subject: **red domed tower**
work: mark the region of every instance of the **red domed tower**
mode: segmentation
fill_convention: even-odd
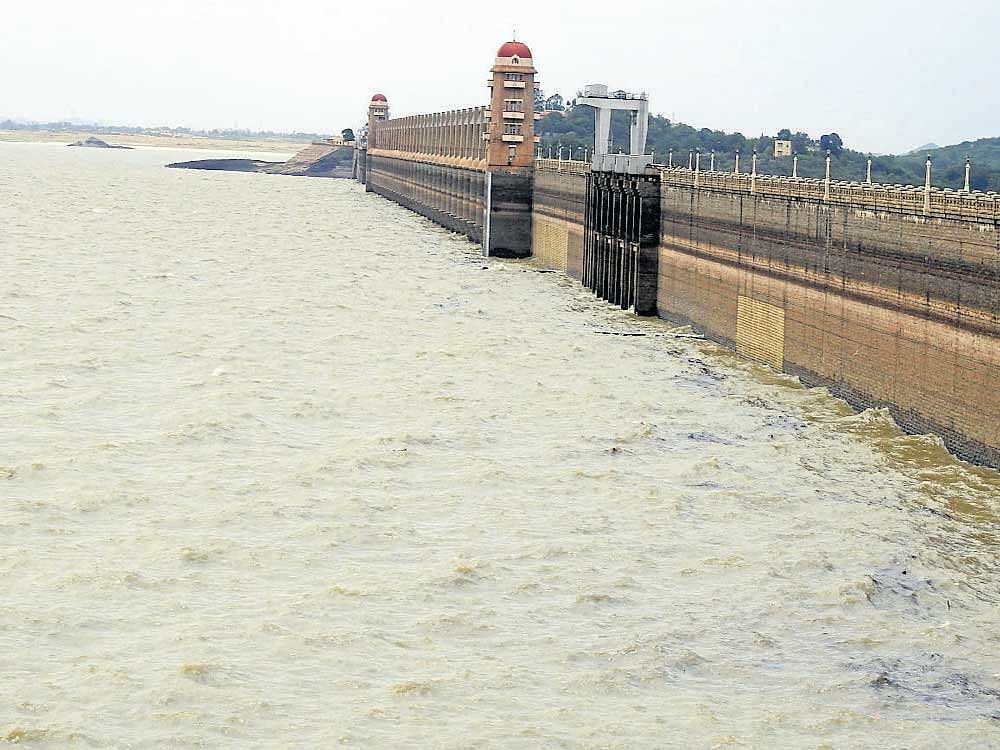
[[[536,70],[533,65],[531,50],[522,42],[513,40],[503,44],[497,52],[489,83],[491,88],[490,121],[488,135],[487,166],[491,168],[532,168],[535,144],[534,127],[534,95]]]
[[[384,94],[376,93],[372,98],[368,110],[368,134],[369,146],[375,146],[375,123],[384,121],[389,118],[389,109],[387,99]]]

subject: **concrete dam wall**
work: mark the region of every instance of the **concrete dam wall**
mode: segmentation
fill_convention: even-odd
[[[465,234],[471,241],[482,242],[483,234],[485,172],[476,170],[375,155],[367,159],[367,188],[412,210],[453,231]]]
[[[858,408],[887,407],[904,430],[939,434],[951,451],[968,460],[1000,468],[1000,197],[990,194],[932,189],[930,161],[925,188],[841,182],[825,180],[758,175],[754,158],[750,174],[702,170],[694,153],[688,168],[655,165],[637,144],[635,156],[598,154],[592,162],[537,159],[534,103],[535,73],[529,48],[511,41],[499,49],[489,74],[489,106],[392,118],[386,96],[376,93],[369,102],[368,123],[354,158],[354,173],[369,189],[481,244],[485,256],[526,257],[570,275],[603,299],[620,307],[686,324],[752,360],[798,377],[808,385],[823,385]]]
[[[584,243],[584,225],[589,168],[577,162],[556,163],[555,168],[536,168],[532,214],[532,255],[548,268],[561,270],[582,282]]]
[[[907,204],[887,197],[879,204],[839,201],[825,187],[805,184],[795,191],[766,182],[751,187],[743,175],[696,186],[691,171],[656,169],[660,174],[660,232],[656,305],[660,317],[689,325],[749,358],[801,378],[808,385],[824,385],[857,408],[886,406],[905,430],[940,434],[949,450],[968,460],[1000,468],[1000,249],[996,221],[990,216],[951,208],[939,200],[925,208],[922,197]],[[579,162],[538,161],[533,204],[533,253],[541,263],[581,279],[589,168]]]

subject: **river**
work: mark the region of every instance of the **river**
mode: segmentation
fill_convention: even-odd
[[[637,319],[595,299],[571,279],[516,261],[482,258],[474,245],[348,181],[164,169],[163,164],[212,154],[151,149],[107,151],[0,142],[0,740],[35,748],[320,748],[983,748],[1000,747],[1000,477],[953,459],[933,437],[903,435],[883,411],[855,413],[829,394],[740,360],[708,342],[682,337],[666,322]]]

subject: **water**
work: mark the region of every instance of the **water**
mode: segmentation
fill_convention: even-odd
[[[851,413],[839,400],[736,359],[708,343],[671,336],[669,324],[635,319],[594,299],[567,277],[538,273],[529,263],[482,259],[474,246],[346,181],[167,170],[162,163],[200,155],[154,150],[102,151],[0,143],[0,740],[35,748],[261,747],[716,748],[1000,747],[1000,478],[952,459],[933,438],[903,436],[883,412]]]

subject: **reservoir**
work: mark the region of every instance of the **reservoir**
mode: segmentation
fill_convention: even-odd
[[[904,435],[883,411],[853,412],[842,402],[658,321],[635,318],[599,300],[573,280],[525,262],[483,258],[475,245],[345,180],[164,169],[163,164],[207,155],[168,149],[97,150],[0,142],[0,740],[34,748],[258,747],[609,748],[1000,748],[1000,476],[953,459],[934,437]]]

